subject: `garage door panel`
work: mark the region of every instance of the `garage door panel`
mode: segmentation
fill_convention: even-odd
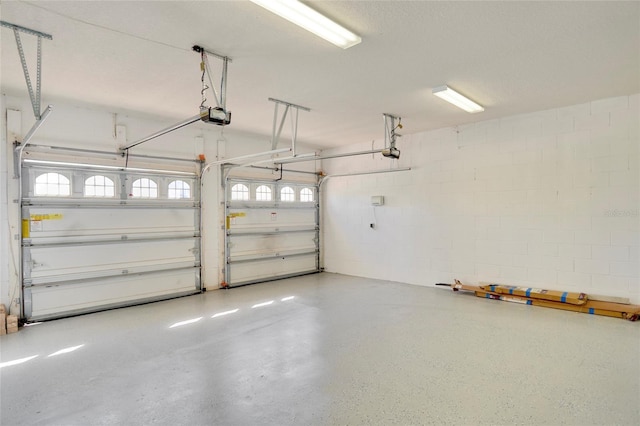
[[[236,263],[232,265],[231,272],[231,282],[234,285],[241,285],[253,282],[266,281],[292,275],[316,272],[316,258],[315,254],[308,254],[308,255],[280,258],[260,260],[246,263]]]
[[[52,318],[181,295],[200,291],[200,215],[199,180],[196,175],[174,174],[169,171],[107,171],[86,166],[80,167],[51,165],[23,168],[27,198],[22,199],[23,238],[22,243],[22,269],[25,315],[26,319]],[[106,179],[96,178],[107,173],[111,188],[110,195],[100,198]],[[185,184],[191,189],[184,193]]]
[[[39,282],[46,282],[47,277],[54,276],[56,282],[62,275],[75,275],[68,279],[76,279],[83,274],[104,272],[111,275],[125,271],[130,272],[141,272],[146,267],[169,265],[175,267],[196,266],[198,257],[198,240],[190,239],[157,241],[153,240],[141,242],[120,242],[105,244],[68,245],[63,249],[59,246],[42,246],[26,247],[24,259],[31,264],[24,271],[30,271],[30,276],[24,276],[33,280],[40,278]]]
[[[231,246],[233,255],[231,256],[232,260],[237,257],[265,254],[275,254],[294,251],[313,250],[316,248],[315,241],[316,236],[314,231],[309,232],[268,235],[235,235]]]
[[[186,261],[182,262],[175,262],[163,264],[156,264],[138,265],[126,268],[102,269],[103,270],[72,273],[67,273],[56,275],[51,274],[44,276],[25,279],[25,284],[30,285],[43,285],[74,282],[79,281],[113,277],[118,277],[143,273],[166,271],[170,271],[178,269],[191,268],[197,268],[192,261]]]
[[[93,236],[134,233],[134,234],[157,233],[193,233],[196,216],[196,209],[184,208],[172,210],[161,209],[139,208],[127,206],[113,206],[100,209],[90,208],[29,207],[27,217],[31,218],[29,238],[33,239],[50,237]],[[42,218],[42,220],[32,220]]]
[[[250,181],[239,179],[230,179],[226,182],[227,190],[226,214],[227,224],[225,251],[226,265],[225,277],[228,286],[234,286],[315,272],[319,271],[319,204],[315,201],[305,201],[301,194],[318,193],[317,185],[282,181]],[[242,184],[245,188],[245,200],[233,200],[232,188],[242,188]],[[270,189],[271,196],[265,200],[264,186]],[[260,197],[258,197],[258,188],[263,188]]]
[[[312,207],[300,208],[291,208],[287,209],[282,207],[260,208],[258,204],[257,206],[245,208],[232,208],[231,213],[240,213],[244,215],[235,218],[231,225],[231,229],[251,229],[262,228],[269,229],[277,227],[284,227],[288,228],[304,226],[312,226],[316,223],[315,211]]]
[[[104,279],[89,280],[79,283],[29,287],[27,291],[30,293],[32,308],[31,319],[35,320],[50,317],[57,317],[77,313],[94,311],[102,308],[115,306],[134,301],[151,300],[162,296],[192,293],[196,290],[199,280],[198,270],[192,268],[178,271],[123,277],[115,279]]]

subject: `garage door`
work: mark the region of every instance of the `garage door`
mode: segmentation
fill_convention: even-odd
[[[200,292],[200,204],[199,179],[195,173],[166,170],[123,169],[78,165],[68,166],[40,161],[24,163],[22,171],[23,277],[24,314],[27,320],[50,319]]]
[[[317,272],[319,271],[319,217],[318,188],[316,184],[280,181],[229,179],[226,183],[226,263],[225,276],[227,285],[231,287]]]

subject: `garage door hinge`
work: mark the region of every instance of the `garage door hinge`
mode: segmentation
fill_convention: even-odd
[[[121,273],[124,275],[129,273],[130,272],[126,269],[123,269]]]

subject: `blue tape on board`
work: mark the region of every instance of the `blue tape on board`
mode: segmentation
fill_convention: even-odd
[[[530,297],[531,291],[533,289],[529,288],[526,290],[526,297]]]
[[[532,301],[531,300],[527,300],[527,305],[532,305]]]
[[[564,292],[562,295],[561,300],[562,303],[566,303],[566,299],[567,299],[568,292]]]
[[[587,313],[591,314],[594,314],[595,312],[594,308],[589,308],[589,312]]]
[[[512,296],[514,289],[512,286],[509,290],[509,294],[511,294]]]

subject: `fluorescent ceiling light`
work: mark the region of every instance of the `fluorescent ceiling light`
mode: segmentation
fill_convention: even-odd
[[[362,39],[355,34],[302,3],[297,0],[250,0],[254,3],[309,31],[341,48],[346,49],[360,43]]]
[[[432,93],[437,96],[446,101],[470,113],[475,113],[484,111],[483,107],[445,85],[433,89]]]

